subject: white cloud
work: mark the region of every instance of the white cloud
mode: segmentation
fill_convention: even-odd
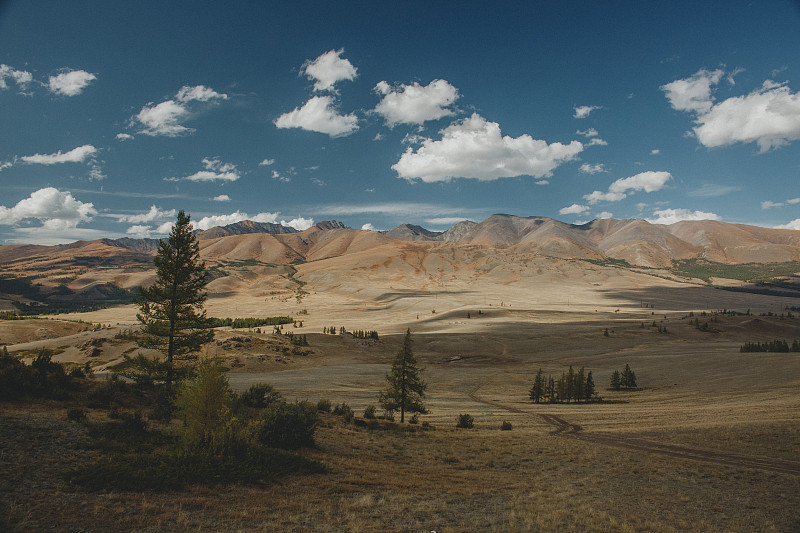
[[[274,164],[275,163],[275,159],[263,159],[259,164],[259,166],[269,166]]]
[[[589,138],[598,136],[599,134],[597,130],[593,128],[590,128],[586,130],[577,130],[576,133],[585,137]]]
[[[90,83],[97,78],[94,74],[81,70],[70,70],[61,73],[55,76],[50,76],[48,87],[51,93],[63,96],[75,96],[81,94]]]
[[[458,90],[445,80],[438,79],[431,82],[426,86],[421,86],[417,81],[410,85],[401,85],[397,87],[392,87],[385,81],[379,82],[373,90],[384,96],[374,110],[383,117],[387,126],[392,127],[398,124],[422,124],[427,121],[439,119],[443,117],[453,115],[455,111],[448,109],[459,97]]]
[[[361,230],[366,231],[376,231],[374,226],[370,223],[367,223],[362,225]]]
[[[613,213],[606,211],[605,211],[598,213],[596,216],[597,219],[608,219],[613,218]]]
[[[607,146],[608,144],[609,143],[604,140],[597,137],[593,138],[592,138],[588,144],[588,146]]]
[[[358,120],[356,114],[340,115],[336,110],[333,97],[329,96],[314,96],[301,107],[278,117],[274,122],[277,127],[282,129],[289,128],[299,128],[309,131],[327,134],[333,137],[347,136],[358,129]]]
[[[231,201],[230,197],[228,195],[222,194],[223,195],[219,195],[212,198],[212,201],[223,202],[227,202]]]
[[[385,138],[383,134],[379,132],[378,132],[373,139],[373,141],[380,141],[384,139]]]
[[[189,181],[198,182],[221,181],[236,181],[241,177],[235,165],[231,163],[224,163],[218,158],[203,158],[202,163],[205,169],[183,178],[165,178],[165,181]]]
[[[321,55],[312,61],[306,61],[303,66],[303,71],[309,79],[316,80],[314,86],[314,91],[335,91],[335,82],[346,80],[354,80],[357,76],[357,68],[352,65],[349,60],[340,57],[344,49],[331,50]]]
[[[792,205],[794,205],[800,203],[800,198],[792,198],[794,199],[789,199],[785,202]]]
[[[208,87],[202,85],[192,86],[194,87],[184,86],[176,93],[176,99],[181,102],[186,103],[194,101],[207,102],[217,100],[226,100],[229,96],[223,93],[219,93]]]
[[[559,214],[563,215],[570,214],[581,214],[591,209],[587,206],[578,204],[573,204],[570,206],[559,209]]]
[[[765,210],[778,207],[783,207],[784,203],[783,202],[763,201],[761,203],[761,209]]]
[[[689,78],[675,81],[662,87],[673,108],[696,114],[696,125],[691,132],[702,145],[711,148],[739,143],[757,143],[762,153],[800,139],[800,93],[794,93],[784,84],[766,80],[760,88],[744,96],[732,97],[716,104],[712,95],[712,86],[717,84],[724,73],[720,70],[713,71],[701,70]]]
[[[652,149],[650,152],[651,155],[656,155],[660,154],[660,150],[658,149]]]
[[[712,71],[702,69],[690,77],[674,81],[660,87],[665,93],[672,107],[677,110],[701,113],[707,112],[713,107],[712,85],[716,85],[724,73],[719,69]]]
[[[602,106],[574,106],[574,118],[581,119],[588,117],[594,110],[602,109]]]
[[[126,133],[120,133],[116,135],[116,139],[121,141],[125,141],[134,139],[134,136]]]
[[[282,182],[287,182],[285,183],[291,182],[291,178],[283,175],[278,172],[279,171],[273,170],[272,173],[272,179],[278,180]]]
[[[584,163],[579,168],[580,172],[588,174],[594,174],[604,172],[608,172],[603,163],[595,164]]]
[[[516,138],[501,135],[499,124],[487,120],[475,113],[471,117],[454,123],[441,131],[442,140],[425,139],[416,152],[410,147],[392,167],[401,178],[410,180],[418,178],[425,182],[449,181],[453,178],[469,178],[488,181],[506,177],[527,175],[538,178],[551,176],[554,169],[564,162],[574,159],[583,149],[583,145],[576,140],[567,145],[557,142],[548,145],[546,141],[534,139],[526,134]]]
[[[766,82],[761,89],[756,90],[745,96],[739,97],[732,97],[715,105],[706,113],[698,117],[697,121],[699,125],[693,129],[699,142],[707,147],[715,147],[729,145],[739,142],[747,143],[756,142],[762,153],[787,144],[791,141],[800,140],[800,93],[792,94],[788,87],[771,85]]]
[[[800,217],[799,219],[795,219],[791,221],[786,224],[775,226],[776,229],[781,229],[800,230]]]
[[[116,215],[117,220],[118,222],[141,223],[145,223],[175,217],[177,213],[175,209],[167,210],[163,210],[152,204],[148,212],[134,215]]]
[[[620,201],[627,198],[627,194],[618,192],[609,192],[595,191],[591,193],[583,196],[583,197],[590,205],[594,205],[602,201],[607,201],[611,202]]]
[[[741,187],[705,183],[698,189],[689,192],[687,196],[694,197],[716,197],[741,190]]]
[[[287,222],[281,219],[280,225],[287,227],[291,227],[299,231],[303,231],[310,228],[314,223],[313,219],[309,218],[298,217]]]
[[[152,233],[159,235],[166,235],[171,233],[174,223],[170,221],[163,223],[156,228]]]
[[[25,71],[17,70],[5,64],[0,64],[0,90],[8,89],[8,84],[6,80],[9,79],[13,81],[18,87],[20,89],[24,91],[32,81],[32,73]]]
[[[251,220],[255,222],[268,223],[276,223],[278,213],[260,213],[251,217],[246,213],[238,210],[233,213],[226,215],[217,215],[204,217],[198,221],[193,223],[195,229],[202,230],[206,230],[216,226],[224,226],[246,220]]]
[[[426,223],[437,225],[453,225],[466,220],[465,218],[461,217],[437,217],[433,218],[424,219]]]
[[[0,162],[0,171],[4,170],[4,169],[12,167],[14,163],[11,161],[8,161],[4,162]]]
[[[139,133],[151,136],[161,136],[174,137],[195,132],[193,128],[186,127],[181,123],[192,116],[192,102],[210,103],[219,100],[224,100],[228,98],[227,94],[219,93],[203,85],[192,87],[184,86],[176,94],[175,99],[170,99],[155,105],[151,104],[144,106],[131,122],[138,121],[143,127]]]
[[[400,216],[433,217],[448,216],[466,216],[469,210],[461,207],[455,207],[419,202],[385,202],[381,203],[354,205],[334,205],[320,206],[317,210],[318,214],[333,216],[364,215],[374,214]]]
[[[103,180],[107,177],[100,166],[94,163],[91,168],[88,175],[88,179],[91,181],[99,181]]]
[[[69,191],[63,192],[51,187],[47,187],[33,192],[30,197],[19,201],[15,206],[11,207],[0,206],[0,225],[14,225],[26,219],[37,219],[42,222],[41,228],[49,232],[65,231],[76,228],[78,223],[91,221],[93,216],[98,214],[92,203],[85,203],[75,199]]]
[[[649,223],[668,225],[681,221],[696,220],[720,220],[719,216],[710,212],[696,211],[692,211],[688,209],[664,209],[654,211],[655,218],[646,218]]]
[[[148,238],[152,236],[153,231],[150,226],[140,225],[133,225],[126,230],[126,234],[127,234],[135,238]]]
[[[65,153],[59,151],[53,154],[36,154],[29,156],[24,156],[20,158],[23,162],[30,164],[35,164],[50,165],[64,163],[80,163],[95,156],[98,152],[98,149],[89,144],[77,147]]]
[[[535,185],[549,185],[551,181],[543,179],[535,182]]]
[[[328,184],[324,181],[320,179],[316,178],[311,178],[310,181],[314,184],[320,187],[323,187],[327,185]]]
[[[629,190],[650,192],[654,192],[663,189],[667,181],[672,180],[671,173],[661,171],[657,172],[653,171],[646,171],[630,177],[617,180],[609,186],[609,192],[614,193],[621,193]]]

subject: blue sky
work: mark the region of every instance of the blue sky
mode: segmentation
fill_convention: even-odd
[[[104,237],[163,236],[178,209],[184,209],[202,229],[243,219],[283,223],[302,229],[314,222],[335,218],[355,228],[389,229],[404,221],[440,231],[463,219],[479,221],[494,213],[547,216],[575,224],[598,218],[642,218],[661,224],[695,217],[800,230],[800,6],[797,2],[343,2],[54,2],[0,1],[0,243],[60,243]]]

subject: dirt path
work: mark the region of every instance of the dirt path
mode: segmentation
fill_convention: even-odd
[[[537,416],[554,428],[549,434],[560,437],[570,438],[613,447],[671,456],[677,458],[724,465],[739,468],[749,468],[800,476],[800,463],[778,459],[713,451],[667,444],[629,436],[593,433],[586,433],[580,425],[570,423],[557,415],[540,413],[536,414],[511,406],[482,399],[477,394],[483,384],[479,384],[467,394],[474,401],[519,414]]]

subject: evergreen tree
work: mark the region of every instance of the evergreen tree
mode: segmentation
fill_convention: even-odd
[[[157,275],[155,283],[147,288],[141,288],[139,294],[139,311],[136,318],[142,323],[142,335],[138,342],[142,347],[160,350],[167,358],[166,389],[171,393],[174,376],[174,363],[176,359],[187,359],[203,345],[213,339],[213,332],[209,327],[204,306],[207,295],[204,289],[209,281],[204,264],[199,258],[199,247],[193,234],[189,216],[181,210],[168,238],[160,241],[158,252],[154,260]]]
[[[620,390],[621,386],[621,378],[620,373],[618,370],[614,370],[614,371],[611,376],[610,383],[610,387],[614,390]]]
[[[595,386],[591,369],[587,375],[585,384],[584,389],[584,397],[586,401],[591,401],[594,395],[595,390]]]
[[[626,388],[636,388],[636,379],[635,374],[627,363],[622,373],[621,378],[621,385]]]
[[[530,392],[530,397],[535,403],[539,403],[544,395],[545,381],[543,376],[542,369],[540,368],[534,380],[534,382]]]
[[[549,376],[548,383],[548,400],[551,404],[556,402],[556,394],[554,378],[551,376]]]
[[[582,366],[575,376],[574,394],[575,400],[579,402],[582,400],[589,399],[585,397],[585,370]]]
[[[380,392],[378,399],[381,406],[388,411],[401,410],[401,424],[404,420],[405,412],[424,414],[428,412],[425,408],[422,399],[427,385],[422,379],[421,374],[423,369],[419,367],[412,350],[412,342],[410,329],[408,329],[404,338],[403,345],[398,352],[390,372],[386,377],[389,387],[384,391]]]
[[[566,375],[566,382],[565,386],[566,400],[568,402],[576,398],[575,381],[575,373],[572,366],[570,366]]]

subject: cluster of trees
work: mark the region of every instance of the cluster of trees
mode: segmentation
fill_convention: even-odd
[[[342,335],[346,333],[346,329],[342,326],[338,329],[334,326],[332,327],[323,327],[323,334],[329,334],[333,335],[340,334]]]
[[[637,387],[636,376],[634,372],[630,367],[627,363],[622,373],[615,369],[610,379],[610,388],[617,391],[623,388],[628,389],[635,388]]]
[[[273,326],[287,324],[292,324],[296,325],[295,321],[291,318],[287,316],[274,316],[276,317],[252,318],[209,318],[209,327],[215,328],[218,327],[231,327],[235,329],[244,328],[255,328],[263,326]]]
[[[293,332],[289,332],[286,336],[288,337],[292,345],[301,347],[305,347],[309,346],[307,338],[305,334],[299,335],[301,334],[294,334]]]
[[[368,331],[364,330],[357,330],[350,332],[354,338],[361,339],[366,339],[379,340],[379,336],[377,331],[373,330]]]
[[[0,351],[0,400],[18,400],[26,397],[64,399],[75,389],[76,384],[73,378],[85,377],[84,371],[80,368],[76,368],[67,373],[63,365],[52,360],[53,352],[43,347],[33,360],[30,366],[26,365],[19,359],[10,355],[4,345]]]
[[[539,369],[530,392],[530,399],[535,403],[562,403],[588,401],[596,400],[595,385],[591,370],[586,373],[583,367],[576,373],[571,365],[568,370],[562,373],[561,377],[556,379],[551,375],[545,377],[541,368]]]
[[[776,352],[781,353],[796,352],[800,352],[800,343],[798,340],[794,340],[790,346],[786,340],[775,340],[762,343],[756,342],[755,343],[747,342],[740,347],[740,352]]]

